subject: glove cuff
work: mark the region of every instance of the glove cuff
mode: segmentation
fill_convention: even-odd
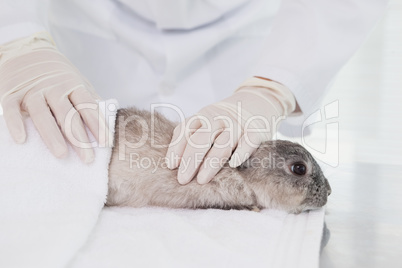
[[[256,94],[264,98],[272,99],[273,96],[276,99],[278,103],[283,109],[283,115],[287,116],[295,111],[297,106],[295,97],[291,91],[284,85],[274,81],[255,77],[253,77],[244,81],[235,91],[235,93],[239,92],[243,92],[245,91]],[[266,89],[266,91],[252,91],[253,87],[254,88]]]
[[[24,38],[20,38],[2,45],[0,47],[0,65],[9,59],[19,56],[23,55],[30,52],[34,49],[43,48],[49,48],[56,49],[56,45],[53,39],[49,33],[45,31],[41,31],[43,32],[38,32],[29,36]]]

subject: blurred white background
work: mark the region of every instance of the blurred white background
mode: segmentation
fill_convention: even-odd
[[[339,163],[335,168],[324,164],[323,169],[329,180],[333,191],[327,206],[326,223],[331,232],[331,237],[321,256],[321,267],[402,267],[401,255],[402,251],[402,93],[402,0],[391,0],[387,13],[358,52],[341,71],[323,103],[324,106],[334,102],[338,103],[339,116],[316,125],[312,135],[305,140],[307,147],[319,158],[323,156],[315,150],[322,151],[327,149],[326,158],[330,164]],[[324,140],[326,133],[332,134],[330,139]],[[327,133],[326,125],[330,127]],[[339,132],[335,129],[339,127]]]

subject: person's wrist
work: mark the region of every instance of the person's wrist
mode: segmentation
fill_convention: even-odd
[[[280,88],[280,90],[288,91],[290,92],[288,88],[284,85],[283,84],[271,79],[255,76],[254,76],[247,79],[241,83],[235,91],[235,92],[245,87],[255,87],[264,88],[275,89]]]
[[[296,106],[292,113],[292,114],[297,115],[302,113],[301,109],[296,99]],[[277,81],[264,77],[258,76],[253,76],[256,78],[264,80],[273,82],[283,85],[283,84]]]
[[[53,39],[49,33],[44,31],[45,32],[39,32],[26,37],[17,39],[7,43],[0,46],[0,66],[7,61],[13,58],[19,57],[31,52],[35,49],[51,49],[57,51],[56,45]]]
[[[286,116],[290,114],[295,111],[296,107],[296,101],[294,96],[290,89],[284,85],[278,82],[274,81],[270,79],[262,79],[258,77],[251,77],[243,82],[235,91],[234,93],[247,92],[254,94],[263,99],[267,100],[268,102],[272,102],[271,99],[280,104],[279,105],[284,109],[282,114]]]
[[[282,83],[280,83],[277,81],[264,77],[258,76],[253,76],[256,78],[264,80],[273,82],[281,84]]]

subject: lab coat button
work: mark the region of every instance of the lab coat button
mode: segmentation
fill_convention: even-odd
[[[159,85],[159,93],[164,96],[169,96],[173,95],[174,91],[174,85],[168,82],[161,82]]]

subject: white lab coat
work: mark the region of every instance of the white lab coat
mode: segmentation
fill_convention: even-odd
[[[318,108],[325,91],[336,74],[362,43],[384,12],[387,2],[383,0],[352,0],[334,1],[312,0],[230,0],[146,0],[73,0],[65,1],[61,0],[45,1],[0,0],[0,44],[45,29],[51,32],[59,48],[89,79],[103,98],[116,98],[122,106],[132,105],[149,109],[151,103],[168,103],[178,106],[185,116],[189,116],[205,106],[229,96],[244,79],[253,76],[267,77],[288,86],[295,96],[304,115],[283,123],[282,130],[293,135],[300,131],[303,120]],[[165,108],[161,111],[172,118],[178,119],[178,113],[171,108]]]

